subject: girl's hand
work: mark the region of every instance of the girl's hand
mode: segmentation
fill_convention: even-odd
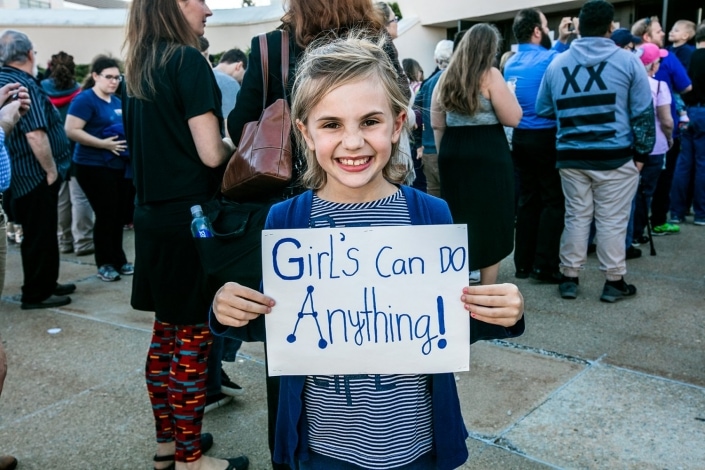
[[[102,138],[103,148],[108,150],[114,154],[119,156],[120,152],[125,150],[127,147],[125,140],[116,140],[119,136],[114,136],[103,139]]]
[[[504,284],[469,286],[464,288],[461,300],[464,304],[464,308],[470,312],[471,317],[486,323],[509,327],[514,325],[523,317],[524,307],[523,297],[515,284]]]
[[[233,282],[228,282],[218,290],[213,301],[212,308],[218,322],[227,326],[240,327],[244,326],[261,315],[270,313],[272,308],[275,304],[274,300],[257,291]]]

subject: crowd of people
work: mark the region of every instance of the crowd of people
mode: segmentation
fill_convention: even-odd
[[[458,296],[471,321],[471,340],[516,337],[524,331],[522,295],[514,284],[497,284],[500,261],[513,252],[516,278],[557,285],[561,299],[576,299],[588,253],[593,246],[606,280],[599,300],[610,303],[636,295],[636,286],[626,283],[627,260],[642,255],[637,247],[653,236],[677,233],[692,205],[695,225],[705,226],[705,27],[682,19],[673,24],[667,49],[658,17],[639,19],[630,30],[613,28],[614,7],[606,0],[588,0],[575,18],[562,18],[553,44],[545,15],[535,7],[518,11],[512,27],[518,47],[498,60],[503,47],[497,27],[483,22],[438,43],[433,54],[437,69],[426,77],[417,59],[400,59],[394,44],[399,18],[388,3],[365,0],[289,0],[279,28],[251,41],[249,56],[236,47],[222,54],[217,64],[210,64],[205,28],[212,13],[205,2],[193,0],[133,0],[128,16],[124,65],[111,57],[97,56],[83,85],[76,84],[74,59],[63,51],[53,55],[45,81],[36,81],[37,59],[29,36],[11,29],[0,34],[0,188],[10,221],[6,238],[20,244],[23,274],[21,309],[56,308],[70,303],[75,284],[59,284],[59,253],[94,254],[98,278],[108,283],[133,274],[131,307],[155,314],[145,373],[155,424],[154,469],[247,469],[248,457],[214,458],[206,455],[214,437],[201,431],[204,413],[229,402],[243,390],[224,373],[221,361],[233,361],[242,341],[265,341],[264,319],[277,300],[235,279],[214,290],[208,283],[190,230],[191,208],[217,195],[226,164],[239,144],[244,127],[278,99],[289,101],[293,126],[293,179],[284,189],[252,199],[270,214],[257,230],[333,226],[388,226],[393,212],[395,225],[468,224],[468,284]],[[469,457],[453,374],[365,375],[348,386],[363,399],[354,409],[318,379],[302,376],[266,377],[269,444],[274,469],[457,468]],[[123,248],[123,228],[134,223],[136,260],[129,262]],[[388,401],[411,404],[380,413],[376,404]],[[0,456],[0,470],[15,468],[17,459]],[[262,40],[267,44],[268,80],[264,80]],[[0,293],[4,276],[4,251],[0,249]],[[4,375],[4,355],[0,344],[0,392]],[[339,419],[348,412],[357,417],[353,422]],[[261,278],[261,265],[248,268]],[[373,443],[368,435],[387,436]]]

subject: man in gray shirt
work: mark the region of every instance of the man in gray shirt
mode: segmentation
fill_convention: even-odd
[[[247,56],[240,50],[236,48],[226,51],[222,56],[218,64],[213,70],[214,74],[222,95],[222,114],[225,120],[235,106],[237,95],[240,89],[240,85],[243,79],[247,65]]]

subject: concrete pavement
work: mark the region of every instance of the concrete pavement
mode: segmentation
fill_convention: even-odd
[[[561,300],[556,287],[513,278],[512,258],[503,261],[499,280],[518,284],[526,299],[527,334],[514,341],[477,344],[471,348],[471,372],[457,375],[466,424],[472,436],[467,442],[471,456],[463,469],[705,469],[705,298],[705,229],[687,223],[679,235],[656,238],[657,257],[650,257],[646,246],[642,258],[629,261],[628,281],[638,285],[637,297],[613,305],[599,302],[603,280],[593,254],[581,279],[578,300]],[[61,282],[76,282],[78,289],[67,307],[41,311],[21,311],[18,299],[22,280],[19,247],[10,245],[6,281],[0,308],[0,333],[8,353],[9,371],[0,405],[0,452],[17,456],[21,469],[149,469],[154,451],[152,418],[143,377],[144,360],[151,333],[152,315],[129,308],[130,277],[112,284],[97,280],[92,258],[62,255]],[[252,470],[268,469],[263,353],[261,343],[245,344],[236,363],[224,365],[228,375],[245,388],[245,395],[205,416],[204,429],[214,434],[216,443],[209,455],[229,457],[244,453],[250,457]],[[133,251],[133,232],[126,232],[125,244],[131,260]]]

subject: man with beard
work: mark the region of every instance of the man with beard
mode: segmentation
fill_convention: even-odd
[[[57,307],[71,303],[71,298],[67,296],[76,289],[75,284],[58,284],[60,258],[56,234],[58,194],[61,181],[66,177],[70,164],[70,147],[59,112],[52,104],[36,78],[37,58],[31,41],[23,32],[7,30],[0,33],[0,86],[16,82],[27,88],[32,104],[31,108],[20,120],[5,142],[11,161],[11,190],[16,218],[23,225],[24,237],[21,247],[22,266],[24,275],[21,309],[36,309]]]
[[[514,19],[513,32],[519,44],[517,53],[508,60],[503,74],[507,81],[515,81],[517,98],[522,108],[523,116],[518,126],[514,131],[512,141],[512,156],[520,183],[516,225],[514,258],[517,278],[531,277],[541,282],[556,283],[560,281],[559,262],[559,247],[564,219],[564,201],[559,173],[556,167],[556,120],[538,117],[535,110],[536,99],[541,81],[548,66],[558,54],[568,49],[568,40],[571,35],[572,18],[562,18],[559,27],[559,40],[552,46],[546,18],[542,12],[534,8],[520,10]]]

